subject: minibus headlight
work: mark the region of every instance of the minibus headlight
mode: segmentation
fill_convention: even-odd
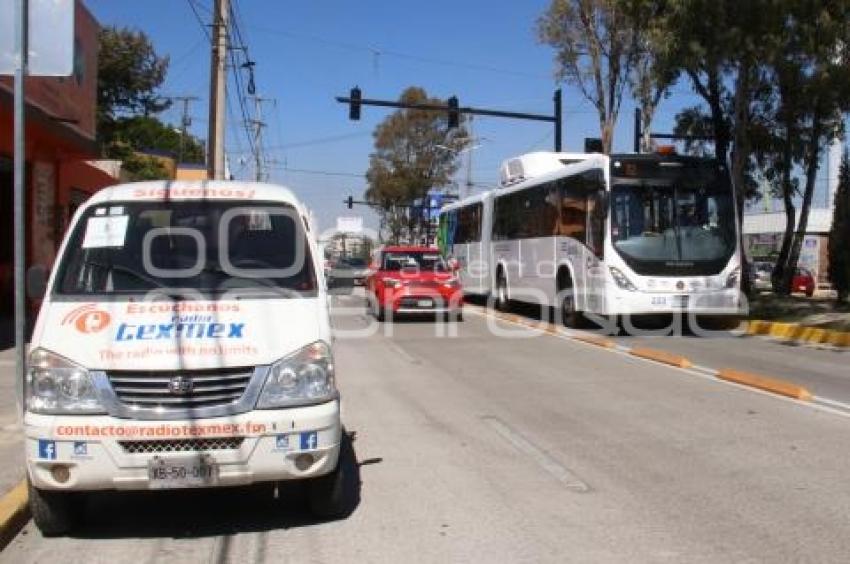
[[[29,412],[50,414],[105,413],[104,409],[90,374],[88,370],[58,355],[43,349],[35,349],[30,355],[27,370],[26,405]]]
[[[637,291],[637,287],[618,269],[612,266],[608,268],[615,282],[619,288],[624,289],[628,291]]]
[[[337,395],[335,384],[333,359],[329,346],[320,340],[301,349],[295,353],[271,365],[264,387],[257,404],[258,409],[267,409],[322,402],[334,399]]]

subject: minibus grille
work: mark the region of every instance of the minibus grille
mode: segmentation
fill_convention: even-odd
[[[253,368],[236,368],[164,372],[160,371],[111,371],[106,374],[118,399],[124,404],[132,408],[155,409],[188,409],[212,407],[237,403],[244,393],[253,375]]]
[[[120,446],[127,454],[151,454],[175,452],[188,452],[233,450],[240,449],[245,437],[222,437],[217,438],[182,439],[174,440],[128,441],[119,441]]]

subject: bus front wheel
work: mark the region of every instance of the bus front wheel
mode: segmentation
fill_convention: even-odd
[[[497,276],[495,306],[498,311],[505,312],[509,311],[510,308],[508,296],[507,283],[504,273],[500,270]]]
[[[581,311],[578,311],[575,298],[575,293],[571,284],[559,284],[559,293],[561,297],[561,313],[562,323],[569,328],[581,328],[584,324],[584,317]]]

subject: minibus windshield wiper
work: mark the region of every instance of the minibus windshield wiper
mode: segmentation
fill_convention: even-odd
[[[83,261],[85,266],[93,266],[108,271],[115,271],[130,275],[141,281],[151,284],[158,288],[166,288],[163,284],[155,279],[125,266],[116,264],[105,264],[92,260]]]

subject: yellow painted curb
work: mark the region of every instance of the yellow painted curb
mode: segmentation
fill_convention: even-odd
[[[691,361],[685,357],[659,350],[647,348],[638,347],[630,350],[629,352],[631,355],[682,368],[688,368],[692,366]]]
[[[718,371],[717,377],[723,380],[734,382],[800,400],[805,401],[810,401],[813,395],[805,388],[794,383],[752,373],[745,372],[732,369],[722,369]]]
[[[571,338],[575,340],[605,348],[614,348],[615,344],[612,340],[603,338],[604,337],[581,335],[572,335]]]
[[[819,344],[828,344],[839,347],[850,347],[850,332],[843,332],[791,323],[774,322],[759,320],[747,321],[746,333],[752,335],[765,335],[781,339]]]
[[[0,548],[5,547],[17,534],[29,518],[27,483],[23,480],[4,496],[0,501]]]

